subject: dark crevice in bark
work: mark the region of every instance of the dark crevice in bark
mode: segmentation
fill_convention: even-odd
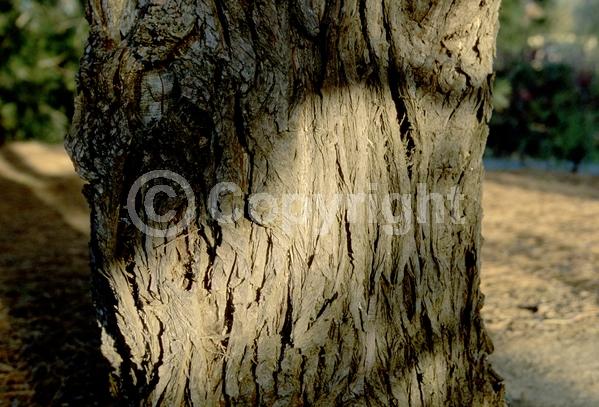
[[[370,61],[367,65],[371,72],[366,73],[367,76],[366,80],[368,84],[371,80],[371,75],[376,72],[380,75],[378,71],[379,66],[378,59],[372,45],[370,37],[368,30],[368,24],[366,12],[366,4],[367,0],[359,0],[358,7],[359,14],[361,27],[361,31],[367,48]]]
[[[166,396],[167,389],[166,388],[162,390],[162,391],[159,395],[157,399],[156,404],[157,406],[161,406],[164,405],[164,400]]]
[[[230,396],[227,392],[226,383],[228,362],[228,355],[227,353],[234,320],[235,308],[233,300],[233,289],[230,284],[233,275],[237,267],[237,255],[235,255],[231,269],[228,278],[226,286],[227,287],[226,298],[226,303],[224,311],[224,315],[225,335],[221,342],[222,350],[223,348],[222,363],[222,393],[224,400],[225,406],[231,406],[231,400]]]
[[[392,35],[392,31],[389,20],[389,11],[386,4],[386,0],[383,0],[383,25],[386,37],[388,48],[388,62],[387,77],[391,96],[395,105],[397,119],[399,126],[400,136],[405,145],[406,151],[406,160],[408,164],[408,177],[412,179],[412,159],[416,145],[412,134],[412,125],[410,121],[409,114],[401,93],[406,86],[404,77],[405,73],[400,73],[396,65],[396,58],[394,52],[394,43]]]
[[[253,192],[253,182],[255,166],[254,163],[254,152],[249,143],[248,131],[245,124],[245,120],[243,116],[242,99],[240,92],[237,92],[235,96],[233,117],[236,137],[241,147],[249,162],[249,173],[243,175],[247,177],[248,186],[245,192],[248,195]],[[249,199],[244,199],[245,205],[244,211],[247,219],[251,221],[249,205]]]
[[[210,262],[206,269],[204,276],[203,282],[203,286],[205,290],[209,293],[211,293],[212,289],[212,282],[213,266],[213,262]]]
[[[407,343],[403,344],[403,355],[402,372],[407,372],[409,375],[412,371],[417,373],[418,372],[416,364],[417,362],[417,356],[413,348],[414,344],[411,339]],[[408,395],[408,406],[414,405],[412,401],[412,391],[411,393],[412,385],[412,379],[410,376],[409,384],[407,388]]]
[[[268,266],[271,258],[273,247],[272,233],[268,232],[267,235],[267,244],[265,256],[265,269],[262,275],[262,280],[259,287],[257,287],[256,292],[256,303],[260,303],[261,297],[261,293],[265,283],[268,270]]]
[[[224,312],[224,319],[226,331],[225,339],[224,337],[222,344],[225,349],[228,347],[230,333],[232,329],[235,309],[233,301],[232,287],[227,289],[226,302],[226,306]]]
[[[412,320],[415,314],[416,310],[416,294],[415,279],[414,274],[411,268],[410,262],[404,267],[403,280],[403,303],[405,304],[408,320]]]
[[[256,337],[253,342],[253,353],[251,361],[251,366],[250,371],[252,375],[252,379],[254,383],[254,389],[255,393],[254,402],[254,406],[258,406],[261,405],[260,386],[258,379],[257,373],[258,357],[258,337]]]
[[[351,226],[350,222],[348,218],[348,210],[345,210],[344,215],[344,225],[346,238],[347,250],[351,267],[353,271],[355,268],[355,262],[354,251],[352,243],[352,239]]]
[[[315,388],[314,390],[314,394],[322,394],[324,389],[323,387],[326,385],[325,372],[326,374],[326,351],[324,347],[320,345],[318,355],[318,360],[317,364],[316,373],[318,376],[323,378],[323,380],[319,380],[314,383]]]
[[[386,337],[387,341],[386,352],[386,362],[385,366],[387,370],[378,374],[383,378],[383,383],[385,387],[388,399],[387,401],[389,406],[397,406],[397,401],[393,393],[393,387],[391,381],[391,375],[389,374],[393,369],[391,361],[394,357],[392,347],[389,342],[389,338]]]
[[[154,364],[152,370],[150,374],[150,380],[148,384],[142,391],[142,399],[147,399],[149,396],[155,389],[160,379],[159,373],[159,369],[162,365],[164,361],[164,344],[163,342],[165,330],[165,325],[161,320],[157,320],[159,327],[159,331],[157,335],[156,339],[159,345],[159,352],[157,361]],[[157,405],[161,405],[159,397],[159,401]],[[164,389],[162,395],[163,397],[165,389]]]
[[[313,263],[315,257],[315,253],[313,253],[309,255],[307,262],[307,269],[309,270],[311,267]]]
[[[226,305],[224,313],[225,325],[226,331],[225,336],[221,343],[223,348],[222,375],[222,393],[224,400],[225,406],[231,406],[231,398],[227,391],[226,385],[227,379],[227,365],[228,367],[227,358],[228,358],[227,351],[230,338],[230,334],[232,329],[235,308],[233,303],[232,292],[228,281],[227,286]]]
[[[281,350],[281,361],[286,346],[293,346],[292,336],[293,322],[293,303],[291,295],[291,288],[288,288],[287,301],[287,305],[285,314],[285,318],[283,326],[280,332],[282,349]],[[291,284],[288,285],[291,286]]]
[[[285,351],[288,346],[292,347],[293,345],[292,337],[293,323],[293,307],[291,281],[291,274],[288,278],[287,290],[286,307],[284,321],[283,325],[279,333],[280,339],[280,353],[277,362],[277,368],[273,375],[275,394],[278,394],[279,382],[279,376],[282,371],[282,363],[285,357]]]
[[[141,322],[143,330],[148,333],[148,326],[143,314],[144,310],[143,304],[139,292],[139,286],[134,272],[135,268],[135,263],[129,263],[126,267],[126,276],[127,280],[131,286],[134,303],[139,315],[139,321]]]
[[[195,272],[195,266],[194,255],[192,252],[192,248],[190,243],[189,234],[185,235],[185,247],[188,260],[186,261],[180,257],[179,261],[182,262],[185,270],[184,277],[183,286],[186,291],[191,291],[193,285],[197,280]],[[197,207],[196,210],[197,213]]]
[[[370,297],[374,294],[376,281],[375,280],[377,274],[380,267],[376,263],[376,254],[378,250],[378,246],[380,237],[380,229],[378,225],[376,227],[376,233],[374,241],[372,247],[372,257],[370,270],[369,275],[368,293]],[[392,274],[396,272],[395,267],[392,271]]]
[[[121,69],[123,69],[122,64],[124,55],[127,50],[124,48],[119,51],[118,56],[115,56],[118,60],[117,68],[112,78],[112,89],[114,93],[116,99],[121,99],[123,92],[125,84],[122,83],[121,78]]]
[[[437,278],[442,279],[442,268],[439,262],[438,255],[435,249],[435,245],[433,239],[429,239],[428,248],[428,252],[432,261],[434,265],[434,269],[437,275]],[[432,224],[437,221],[435,219],[436,216],[434,206],[437,204],[431,203],[428,216],[429,218],[429,222]],[[429,231],[432,235],[433,230]],[[435,183],[438,180],[434,180]]]
[[[323,92],[328,74],[328,65],[331,59],[330,35],[333,35],[336,18],[333,14],[333,7],[327,0],[325,11],[320,25],[316,43],[318,44],[319,57],[317,62],[320,64],[320,69],[319,74],[315,82],[315,92],[322,99],[324,95]]]
[[[426,348],[427,351],[434,353],[435,349],[435,335],[432,326],[431,320],[429,316],[423,308],[421,316],[420,315],[421,320],[421,324],[423,328]]]
[[[470,349],[470,341],[472,324],[473,312],[474,293],[473,280],[477,272],[476,267],[477,260],[476,259],[476,250],[470,247],[465,254],[465,267],[467,283],[466,284],[467,289],[466,293],[465,306],[462,312],[461,319],[461,325],[463,330],[466,349]]]
[[[471,343],[473,323],[473,310],[474,292],[473,281],[477,272],[476,265],[477,267],[476,248],[470,248],[465,252],[466,291],[465,305],[460,318],[464,345],[466,352],[466,357],[469,361],[469,367],[466,371],[465,374],[469,383],[474,383],[478,363],[476,355],[473,355],[472,343]]]
[[[127,280],[131,286],[131,291],[135,306],[140,312],[143,310],[143,305],[140,296],[139,290],[139,286],[135,277],[135,273],[136,263],[132,262],[127,264],[125,269],[127,274]]]
[[[447,390],[445,401],[445,405],[451,405],[455,399],[455,395],[454,394],[453,389],[451,386],[447,386]],[[453,376],[455,374],[456,368],[455,364],[453,363],[452,362],[449,366],[449,370],[447,375],[447,379],[450,380]]]
[[[455,71],[460,74],[464,76],[466,81],[466,88],[469,89],[473,89],[472,79],[469,73],[465,71],[462,67],[458,66],[456,66]]]
[[[335,146],[336,156],[336,164],[338,176],[339,176],[340,184],[345,184],[346,182],[344,176],[344,175],[341,164],[341,160],[339,154],[339,149],[338,145]]]
[[[221,26],[221,30],[225,43],[230,50],[231,47],[230,30],[228,20],[225,14],[224,7],[220,0],[214,0],[215,7],[217,15],[219,21]]]
[[[302,399],[303,406],[309,406],[313,404],[309,401],[308,392],[305,386],[306,364],[307,366],[308,357],[302,354],[301,355],[301,359],[299,379],[299,387]]]
[[[195,281],[195,276],[191,262],[188,262],[184,263],[185,272],[183,278],[184,276],[184,287],[185,291],[191,291],[191,290]]]
[[[191,381],[192,363],[192,359],[193,361],[192,355],[190,355],[187,370],[184,388],[184,397],[183,401],[186,406],[193,406],[193,401],[191,389]]]
[[[320,318],[322,315],[331,304],[337,299],[339,293],[335,292],[332,297],[326,299],[318,312],[315,318],[316,319]]]
[[[307,264],[307,270],[311,270],[317,251],[317,250],[319,243],[320,238],[320,234],[318,234],[315,240],[313,248],[311,252],[308,257]]]
[[[398,284],[399,270],[398,265],[394,264],[389,276],[389,277],[388,281],[386,277],[383,273],[382,276],[383,280],[389,284],[389,285],[394,286]]]
[[[486,102],[485,100],[486,98],[483,93],[483,89],[482,87],[478,89],[476,100],[477,106],[477,110],[476,114],[477,120],[479,123],[483,123],[485,120],[485,106]]]
[[[424,376],[418,364],[416,364],[416,376],[419,394],[420,401],[420,405],[422,406],[426,406],[424,394],[423,389],[423,380]]]
[[[261,58],[257,54],[261,51],[259,46],[260,42],[259,38],[258,30],[253,18],[255,6],[255,1],[248,1],[243,7],[245,15],[245,21],[248,27],[249,32],[251,41],[253,46],[252,48],[256,54],[254,62],[255,66],[253,81],[255,83],[258,81],[261,73]],[[248,85],[248,91],[252,88]]]
[[[203,227],[198,228],[198,235],[202,238],[206,245],[206,253],[208,257],[208,263],[204,274],[203,283],[204,289],[210,293],[211,291],[212,279],[213,267],[216,260],[217,254],[217,249],[221,243],[221,236],[220,225],[214,221],[214,225],[212,229],[214,234],[214,242],[211,242],[206,233]]]
[[[390,85],[390,92],[396,108],[397,118],[400,129],[400,135],[405,143],[406,143],[408,159],[410,158],[415,147],[415,143],[411,133],[411,125],[408,113],[407,108],[400,93],[403,88],[402,81],[403,81],[402,77],[396,69],[390,64],[388,72],[388,77]]]

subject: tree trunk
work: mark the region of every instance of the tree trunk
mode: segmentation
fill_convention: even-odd
[[[114,368],[114,389],[128,404],[177,405],[450,405],[503,405],[503,386],[486,361],[492,348],[479,313],[483,300],[479,290],[482,157],[491,110],[490,93],[499,0],[372,1],[368,0],[255,0],[165,0],[141,3],[91,0],[88,10],[91,32],[79,75],[79,92],[73,128],[66,144],[80,174],[89,182],[85,191],[92,210],[92,241],[93,290],[102,332],[103,352]],[[175,172],[187,181],[160,193],[154,188]]]

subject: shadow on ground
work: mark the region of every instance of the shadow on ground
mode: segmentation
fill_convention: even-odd
[[[76,230],[65,222],[59,210],[51,207],[34,193],[32,188],[14,181],[6,166],[15,160],[15,156],[3,149],[0,154],[0,228],[0,405],[43,405],[104,406],[109,403],[107,388],[107,365],[99,351],[99,335],[89,293],[88,238],[86,234]],[[66,187],[57,193],[72,205],[84,205],[78,196],[63,195],[80,189],[80,183],[73,174],[64,177],[56,176],[45,178],[23,164],[14,169],[27,179],[39,182],[38,186],[51,185],[54,189],[58,184]]]

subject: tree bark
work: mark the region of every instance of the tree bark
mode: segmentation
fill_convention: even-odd
[[[503,387],[486,360],[492,348],[479,313],[484,298],[479,290],[482,156],[491,112],[490,95],[499,0],[372,1],[368,0],[257,0],[170,0],[131,2],[90,0],[88,11],[91,32],[81,64],[76,115],[66,144],[80,175],[88,181],[85,192],[91,206],[93,290],[102,333],[103,353],[112,365],[117,396],[132,405],[427,405],[503,405]],[[323,230],[324,209],[315,204],[304,222],[297,222],[297,204],[268,223],[255,214],[263,210],[246,204],[249,194],[269,193],[283,204],[287,193],[329,199],[332,194],[368,194],[366,201],[382,201],[387,193],[408,194],[412,209],[397,230],[378,206],[356,205],[342,198],[327,234]],[[127,208],[133,202],[145,224],[165,227],[140,209],[151,192],[145,185],[134,202],[128,196],[138,177],[153,170],[168,170],[185,177],[196,200],[156,193],[149,197],[160,214],[174,213],[167,226],[182,220],[189,207],[193,218],[186,228],[165,236],[143,233],[131,220]],[[433,192],[454,197],[443,202],[445,210],[457,202],[455,186],[464,196],[458,214],[464,221],[433,221],[434,209],[424,222],[416,211],[420,199]],[[222,194],[219,208],[225,212],[236,209],[241,216],[232,223],[219,222],[209,213],[210,190],[221,181],[237,184],[243,194]]]

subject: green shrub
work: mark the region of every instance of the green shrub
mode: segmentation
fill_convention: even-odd
[[[0,139],[19,140],[36,138],[48,141],[60,141],[67,130],[73,111],[73,97],[75,89],[75,75],[87,28],[83,15],[81,4],[76,0],[0,0],[0,51],[2,56],[0,60]]]
[[[588,81],[593,75],[588,72],[577,72],[570,66],[563,64],[546,64],[537,69],[528,63],[523,62],[506,71],[499,72],[495,87],[494,101],[496,108],[491,124],[491,132],[488,145],[492,153],[499,156],[514,155],[521,157],[527,156],[546,159],[552,158],[571,161],[576,170],[582,160],[597,157],[597,130],[599,126],[599,116],[596,112],[599,99],[599,88]]]

